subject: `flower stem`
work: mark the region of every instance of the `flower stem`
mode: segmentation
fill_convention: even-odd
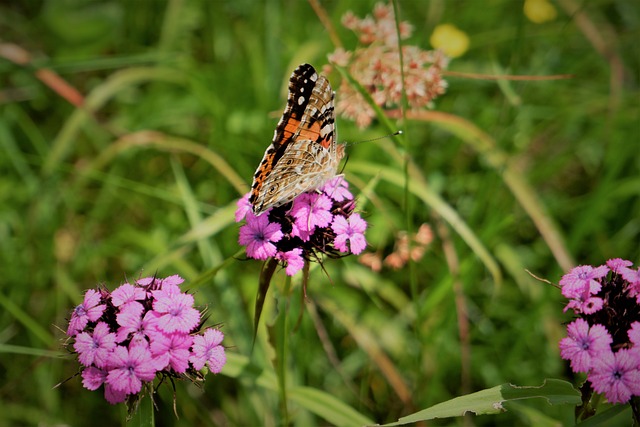
[[[280,402],[283,425],[289,425],[289,418],[287,400],[288,400],[287,393],[286,373],[287,367],[286,353],[287,353],[288,320],[289,300],[290,296],[291,276],[286,276],[284,289],[282,294],[278,299],[278,308],[279,312],[276,321],[275,330],[273,335],[277,340],[275,347],[277,353],[275,364],[280,394]]]
[[[640,425],[640,397],[638,396],[633,396],[630,401],[630,405],[632,409],[633,415],[633,426],[635,427],[639,427]]]
[[[590,402],[593,395],[593,389],[589,381],[585,381],[583,385],[580,388],[582,396],[582,404],[577,406],[575,410],[575,416],[576,422],[587,419],[595,414],[595,411],[593,407]]]
[[[127,427],[155,427],[155,418],[153,400],[150,392],[148,393],[143,393],[138,404],[137,410],[132,415],[131,419],[126,422]]]

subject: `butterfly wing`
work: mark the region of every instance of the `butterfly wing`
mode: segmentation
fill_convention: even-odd
[[[275,130],[273,142],[266,150],[262,161],[255,173],[249,200],[257,216],[269,208],[290,202],[303,192],[315,189],[335,175],[339,162],[344,153],[344,146],[336,147],[335,139],[334,94],[327,79],[323,76],[319,76],[310,64],[302,64],[291,74],[288,99],[284,113]]]

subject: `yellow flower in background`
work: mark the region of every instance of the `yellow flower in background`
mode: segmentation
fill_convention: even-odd
[[[436,26],[430,38],[431,47],[442,50],[449,57],[453,58],[461,56],[468,50],[470,41],[466,33],[460,30],[452,24],[443,24]]]
[[[554,6],[547,0],[525,0],[524,7],[523,6],[524,13],[528,19],[534,23],[539,24],[550,21],[554,20],[557,16],[557,12]]]

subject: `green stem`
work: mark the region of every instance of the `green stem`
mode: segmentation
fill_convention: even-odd
[[[286,356],[288,329],[287,328],[287,320],[288,304],[290,296],[291,280],[291,276],[286,276],[285,285],[282,296],[279,299],[279,313],[277,323],[278,336],[277,345],[277,363],[276,367],[280,394],[280,401],[283,421],[283,425],[289,425],[288,413],[286,379]]]
[[[155,416],[152,395],[152,390],[146,390],[142,389],[140,400],[138,403],[137,408],[126,423],[127,427],[155,427]]]
[[[630,405],[632,409],[633,417],[633,426],[635,427],[639,427],[640,425],[640,396],[633,396],[630,401]]]
[[[589,381],[585,381],[583,385],[580,388],[582,402],[581,405],[577,406],[575,410],[575,418],[577,422],[584,420],[594,415],[595,413],[594,407],[592,405],[591,399],[593,395],[593,389]]]

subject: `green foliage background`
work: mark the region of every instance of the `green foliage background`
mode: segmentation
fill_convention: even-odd
[[[111,286],[142,276],[179,274],[186,278],[199,306],[209,306],[210,323],[222,323],[230,363],[222,375],[208,375],[204,391],[184,382],[176,385],[178,420],[173,414],[171,385],[160,388],[157,425],[303,425],[387,422],[459,395],[505,383],[539,385],[547,376],[575,380],[558,354],[557,343],[570,316],[562,313],[563,302],[556,288],[532,278],[525,269],[556,283],[570,263],[598,265],[615,256],[640,262],[639,8],[637,2],[623,0],[557,1],[558,18],[539,26],[525,19],[521,1],[398,1],[401,17],[416,27],[409,43],[426,49],[435,24],[451,22],[471,38],[470,51],[449,65],[454,72],[540,76],[572,73],[570,80],[496,82],[448,76],[449,91],[436,102],[436,110],[459,116],[483,131],[493,146],[482,146],[461,127],[421,121],[393,122],[405,131],[404,147],[389,139],[351,146],[345,171],[369,223],[369,251],[385,255],[393,251],[395,233],[430,223],[437,237],[421,260],[400,270],[371,271],[352,257],[324,262],[328,274],[313,268],[306,303],[297,277],[289,287],[282,271],[274,278],[253,352],[253,311],[261,263],[238,256],[235,202],[246,190],[282,110],[287,78],[297,64],[308,61],[320,69],[334,46],[311,6],[305,1],[109,0],[31,0],[0,3],[0,43],[18,45],[31,56],[27,64],[0,58],[0,425],[113,425],[123,422],[123,408],[107,404],[100,393],[83,390],[79,376],[52,388],[78,371],[73,358],[61,349],[66,319],[86,289],[103,282]],[[539,424],[554,418],[571,425],[573,408],[553,408],[542,403],[472,420],[478,424]],[[339,23],[347,9],[359,16],[372,12],[373,1],[325,1],[321,3],[347,49],[358,46],[354,36]],[[438,195],[465,224],[486,250],[489,258],[481,258],[443,213],[419,194]],[[54,71],[86,98],[85,109],[76,108],[37,76],[43,68]],[[340,140],[359,141],[390,132],[377,124],[364,130],[338,118]],[[419,175],[411,176],[409,197],[392,176],[404,176],[403,152],[416,166]],[[342,420],[337,402],[354,408]],[[284,401],[277,379],[286,383]],[[540,224],[551,224],[545,239]],[[330,76],[336,88],[341,76]]]

